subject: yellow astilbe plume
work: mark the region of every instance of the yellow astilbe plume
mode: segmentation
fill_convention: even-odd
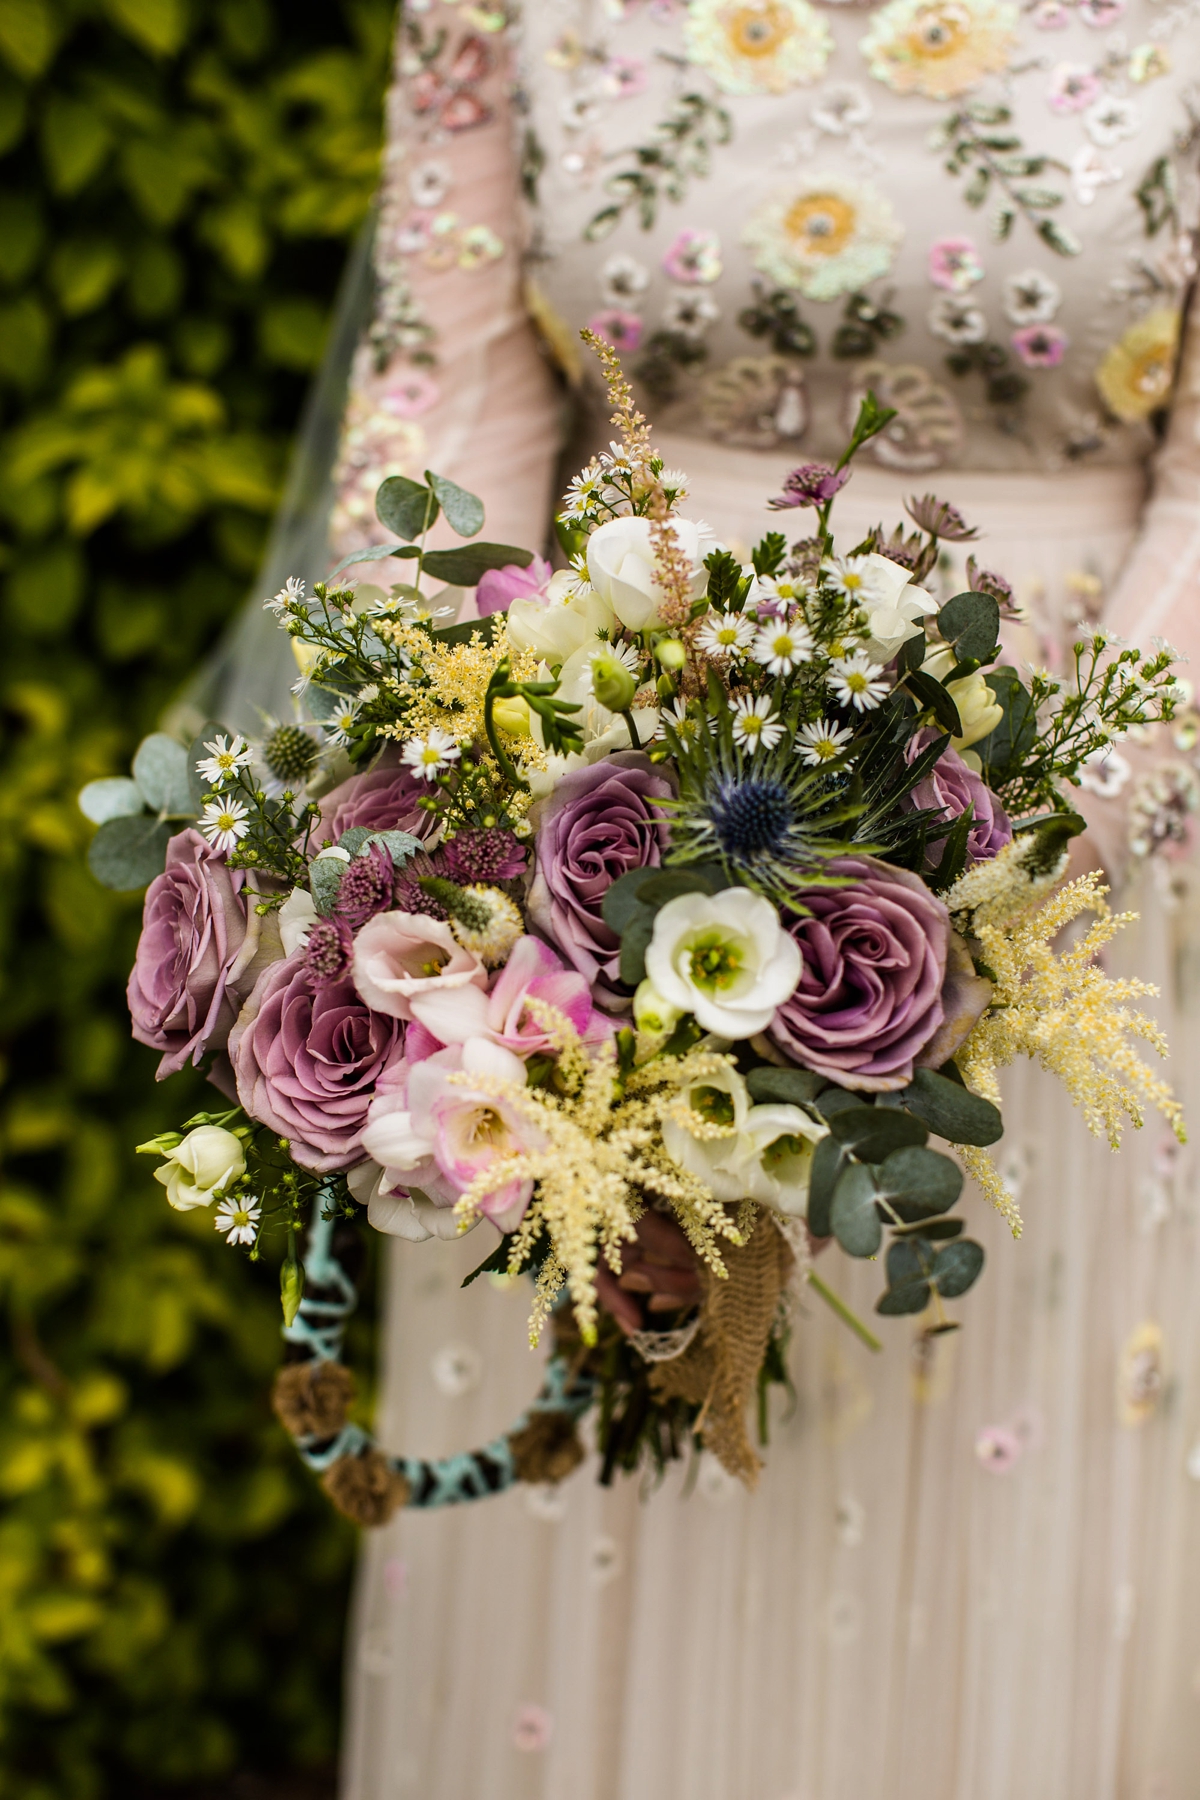
[[[956,1060],[969,1087],[998,1104],[998,1071],[1023,1053],[1060,1077],[1094,1135],[1104,1135],[1118,1149],[1126,1120],[1139,1128],[1147,1104],[1164,1115],[1181,1142],[1185,1139],[1182,1111],[1170,1088],[1139,1056],[1130,1039],[1140,1040],[1166,1056],[1165,1036],[1151,1018],[1124,1003],[1157,992],[1155,987],[1134,978],[1110,978],[1096,962],[1097,954],[1136,913],[1113,915],[1102,897],[1108,891],[1094,872],[1072,880],[1039,905],[1028,908],[1002,924],[986,923],[976,915],[975,933],[996,984],[992,1005],[971,1033]],[[1065,927],[1086,912],[1097,914],[1094,922],[1070,948],[1056,953],[1052,942]],[[968,1164],[995,1201],[998,1183],[980,1176],[981,1155],[974,1152]]]
[[[526,1088],[498,1077],[450,1076],[451,1083],[470,1086],[521,1112],[544,1140],[544,1148],[509,1154],[481,1173],[458,1201],[455,1209],[464,1229],[476,1220],[487,1196],[513,1182],[533,1181],[535,1192],[511,1246],[510,1270],[519,1271],[544,1233],[551,1249],[540,1271],[530,1325],[531,1342],[536,1343],[555,1296],[566,1281],[584,1342],[595,1342],[597,1304],[595,1270],[600,1253],[619,1271],[622,1243],[632,1240],[648,1194],[666,1201],[699,1256],[719,1278],[725,1275],[718,1239],[739,1243],[743,1235],[706,1185],[671,1161],[661,1140],[661,1122],[680,1091],[726,1069],[729,1058],[695,1051],[683,1059],[659,1059],[621,1079],[615,1048],[610,1043],[589,1059],[571,1023],[557,1010],[531,998],[527,1008],[557,1049],[556,1090]]]

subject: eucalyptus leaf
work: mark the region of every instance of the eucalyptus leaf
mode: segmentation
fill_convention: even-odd
[[[466,588],[476,586],[484,573],[490,570],[515,565],[526,568],[533,560],[532,553],[519,547],[489,543],[477,543],[450,550],[428,552],[422,565],[429,575]]]
[[[396,868],[400,868],[406,861],[424,848],[422,841],[413,835],[400,830],[390,829],[370,833],[362,847],[364,851],[375,845],[379,845],[388,851]]]
[[[176,815],[193,815],[188,752],[178,741],[164,733],[153,733],[142,741],[134,757],[132,768],[133,778],[152,812]]]
[[[819,1239],[831,1236],[830,1210],[833,1194],[845,1160],[845,1154],[835,1138],[830,1136],[822,1139],[816,1146],[810,1172],[810,1182],[807,1212],[807,1226],[812,1237]]]
[[[342,880],[349,863],[338,856],[319,855],[312,862],[309,869],[310,889],[316,910],[323,918],[333,912]]]
[[[923,1312],[929,1303],[931,1292],[929,1282],[922,1277],[918,1277],[902,1284],[888,1288],[876,1304],[876,1311],[883,1316],[904,1316]]]
[[[912,1241],[896,1240],[889,1247],[886,1259],[888,1290],[877,1304],[876,1311],[896,1317],[923,1311],[930,1298],[928,1271],[933,1261],[934,1252],[930,1243],[919,1240]]]
[[[77,804],[84,815],[95,824],[103,824],[113,819],[135,816],[144,810],[145,802],[141,791],[136,782],[128,777],[111,777],[90,781],[77,795]]]
[[[899,1239],[909,1236],[922,1236],[929,1239],[946,1240],[958,1237],[966,1227],[963,1219],[933,1216],[921,1219],[913,1223],[897,1226],[893,1228],[895,1238]]]
[[[989,735],[972,746],[983,764],[983,777],[990,786],[998,787],[1018,772],[1026,760],[1036,738],[1037,728],[1036,710],[1031,696],[1014,670],[1005,668],[991,671],[984,679],[995,699],[1004,708],[1004,717]]]
[[[871,1170],[861,1164],[852,1163],[844,1167],[835,1186],[830,1212],[830,1222],[833,1232],[842,1248],[853,1257],[871,1257],[877,1252],[882,1239],[882,1227],[876,1204],[876,1186]]]
[[[985,1254],[982,1246],[972,1240],[965,1239],[944,1246],[937,1254],[933,1265],[932,1280],[944,1298],[954,1298],[966,1292],[976,1281],[984,1266]]]
[[[917,1069],[911,1085],[901,1093],[905,1106],[939,1136],[952,1143],[982,1146],[997,1142],[1003,1134],[1003,1119],[998,1109],[991,1103],[944,1076],[928,1069]]]
[[[134,817],[127,816],[111,819],[99,826],[88,848],[88,863],[93,875],[104,886],[117,891],[129,891],[144,887],[164,870],[167,846],[173,834],[171,826],[145,814]]]
[[[953,646],[959,661],[975,660],[981,663],[990,661],[996,653],[999,630],[999,607],[995,598],[985,593],[969,591],[953,597],[941,607],[937,619],[938,629],[945,641]]]
[[[829,1120],[831,1133],[863,1162],[881,1163],[889,1154],[906,1146],[923,1145],[927,1138],[927,1130],[920,1120],[907,1113],[887,1108],[857,1106],[837,1112]]]
[[[957,1164],[939,1153],[920,1146],[910,1146],[895,1151],[883,1160],[876,1172],[879,1194],[905,1222],[948,1211],[956,1202],[962,1190],[963,1175]]]
[[[485,515],[484,503],[476,496],[449,480],[426,470],[426,481],[440,504],[443,515],[459,537],[473,537],[483,526]]]
[[[639,889],[639,900],[644,904],[659,907],[674,899],[690,893],[710,895],[715,891],[712,882],[698,870],[669,868],[654,871],[649,880],[643,883]]]
[[[376,514],[382,524],[399,538],[410,541],[422,536],[436,520],[439,510],[438,499],[429,488],[406,477],[397,475],[386,479],[376,492]]]
[[[832,1085],[822,1091],[815,1102],[816,1108],[827,1121],[831,1120],[835,1114],[853,1109],[860,1109],[863,1105],[863,1096]]]
[[[643,904],[640,899],[640,889],[656,875],[657,869],[643,867],[628,872],[616,879],[605,892],[601,906],[602,917],[611,930],[620,935]]]
[[[826,1078],[808,1070],[797,1068],[783,1068],[771,1065],[764,1065],[750,1070],[746,1077],[748,1089],[753,1100],[759,1103],[777,1103],[801,1105],[811,1104],[825,1084]]]
[[[412,546],[401,544],[387,544],[370,546],[355,552],[343,559],[331,573],[327,580],[332,583],[337,576],[353,566],[372,563],[394,556],[410,556],[414,553]]]
[[[622,932],[619,970],[621,980],[631,986],[637,986],[645,975],[645,954],[653,935],[656,911],[649,908],[640,907]]]

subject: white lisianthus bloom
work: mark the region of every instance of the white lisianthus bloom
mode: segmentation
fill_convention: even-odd
[[[815,1121],[798,1106],[780,1103],[768,1103],[751,1107],[738,1141],[744,1157],[745,1183],[743,1194],[789,1217],[806,1217],[813,1156],[816,1144],[829,1133],[826,1125]]]
[[[867,615],[866,631],[859,641],[872,661],[885,666],[908,639],[919,633],[918,619],[938,612],[938,604],[927,591],[912,582],[910,571],[881,554],[871,553],[863,556],[831,561],[823,567],[836,588],[860,607]]]
[[[611,634],[616,625],[612,606],[584,582],[574,570],[560,570],[553,575],[547,585],[546,599],[517,597],[511,602],[506,615],[509,639],[517,649],[530,651],[552,664],[562,664],[575,652],[585,648],[595,648],[599,631]]]
[[[659,994],[683,1013],[692,1013],[702,1029],[734,1042],[766,1030],[777,1009],[793,993],[801,973],[801,953],[769,901],[742,888],[732,888],[714,895],[686,894],[668,902],[658,912],[646,958],[646,974]]]
[[[608,603],[620,621],[629,629],[640,632],[656,624],[662,595],[656,578],[650,519],[642,517],[624,516],[605,522],[592,533],[587,546],[588,575],[594,590]],[[691,592],[694,599],[704,594],[708,576],[702,561],[715,544],[710,531],[695,522],[674,515],[670,521],[678,542],[691,564]]]
[[[639,983],[633,999],[633,1017],[638,1030],[653,1036],[661,1036],[671,1032],[681,1016],[680,1010],[668,1002],[657,992],[652,982],[647,979]]]
[[[1004,718],[1003,707],[998,704],[981,670],[947,685],[947,691],[955,703],[963,729],[962,734],[951,738],[953,748],[959,752],[989,735]],[[958,660],[954,651],[950,646],[938,646],[927,651],[922,670],[942,682]]]
[[[243,1147],[239,1138],[223,1128],[215,1126],[200,1126],[189,1132],[173,1150],[165,1152],[163,1166],[155,1170],[155,1178],[166,1188],[169,1205],[181,1212],[208,1205],[244,1173],[246,1165]]]
[[[752,1198],[790,1217],[806,1216],[813,1150],[829,1128],[811,1119],[800,1107],[778,1103],[752,1105],[742,1077],[731,1069],[690,1089],[682,1096],[695,1124],[668,1115],[662,1127],[664,1145],[671,1156],[686,1171],[706,1183],[716,1199],[726,1203]]]
[[[307,944],[308,937],[319,916],[310,892],[306,888],[295,887],[279,909],[278,920],[284,956],[289,956]]]

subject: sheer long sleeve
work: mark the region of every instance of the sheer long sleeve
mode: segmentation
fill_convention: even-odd
[[[484,498],[487,538],[540,549],[547,533],[559,428],[556,389],[522,302],[521,263],[524,237],[508,35],[472,29],[458,8],[436,3],[424,12],[401,6],[375,249],[377,292],[373,320],[356,357],[336,475],[332,538],[338,555],[386,536],[374,517],[374,490],[387,474],[420,476],[430,467]],[[440,521],[433,542],[453,541]]]

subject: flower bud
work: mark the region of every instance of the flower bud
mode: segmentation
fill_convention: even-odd
[[[529,702],[518,696],[505,700],[496,701],[493,706],[493,718],[497,726],[507,734],[514,737],[527,738],[531,736],[530,713]]]
[[[602,650],[591,659],[592,691],[599,704],[615,714],[628,710],[637,691],[637,679],[614,652]]]
[[[685,646],[676,638],[664,638],[657,643],[654,653],[657,660],[664,669],[674,671],[682,669],[686,660]]]
[[[634,1019],[639,1030],[651,1036],[660,1036],[669,1033],[682,1015],[681,1009],[665,999],[656,989],[650,979],[644,979],[639,985],[634,995],[633,1006]]]
[[[294,1322],[302,1300],[304,1285],[304,1271],[299,1263],[289,1258],[281,1264],[280,1283],[281,1302],[285,1327],[290,1328]]]
[[[155,1177],[167,1190],[168,1203],[177,1210],[184,1211],[211,1204],[215,1196],[224,1191],[244,1173],[246,1165],[242,1143],[237,1136],[221,1127],[208,1125],[197,1127],[165,1153],[164,1166],[155,1171]]]

